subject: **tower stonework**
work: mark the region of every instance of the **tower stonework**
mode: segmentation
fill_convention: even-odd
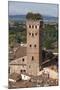
[[[38,71],[39,72],[41,65],[41,59],[42,61],[41,52],[42,52],[41,47],[41,29],[42,31],[41,26],[41,21],[39,20],[26,20],[27,32],[27,73],[31,75],[37,76]]]

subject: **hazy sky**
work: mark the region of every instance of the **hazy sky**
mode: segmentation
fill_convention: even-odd
[[[27,3],[22,2],[10,1],[9,2],[9,15],[14,15],[27,14],[29,12],[41,13],[43,15],[49,15],[54,16],[58,16],[58,5],[56,4],[48,4],[34,3],[29,3],[25,2]]]

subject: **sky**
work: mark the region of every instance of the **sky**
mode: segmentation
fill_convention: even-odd
[[[39,13],[43,15],[55,16],[56,18],[58,15],[58,5],[56,4],[45,4],[39,3],[25,2],[11,1],[9,1],[8,4],[8,11],[9,15],[18,15],[27,14],[28,12]]]

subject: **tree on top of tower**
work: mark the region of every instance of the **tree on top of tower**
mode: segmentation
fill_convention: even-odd
[[[38,13],[34,13],[31,12],[27,13],[26,18],[26,19],[31,20],[43,20],[42,15]]]

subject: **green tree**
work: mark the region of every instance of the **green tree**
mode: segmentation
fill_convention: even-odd
[[[51,48],[49,49],[53,48],[52,43],[57,41],[58,39],[58,30],[54,27],[56,26],[52,25],[47,24],[46,26],[45,24],[45,27],[43,31],[43,37],[42,35],[43,41],[42,39],[43,44],[43,48],[44,47],[48,48],[46,49]]]
[[[37,13],[34,13],[30,12],[26,15],[26,19],[29,19],[38,20],[42,19],[41,20],[43,19],[41,14]]]

